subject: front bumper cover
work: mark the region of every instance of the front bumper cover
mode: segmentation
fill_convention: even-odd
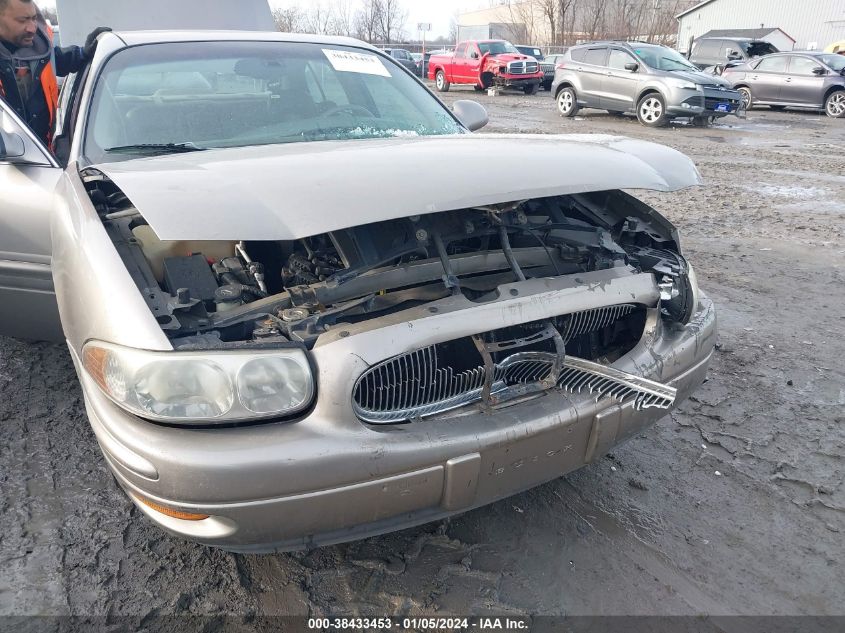
[[[668,413],[663,409],[635,410],[634,403],[552,390],[526,401],[506,403],[491,414],[469,408],[443,418],[422,420],[408,425],[369,426],[349,415],[340,420],[338,411],[349,411],[349,392],[321,390],[321,400],[307,418],[295,423],[278,423],[239,428],[199,430],[158,426],[128,415],[103,396],[84,371],[80,371],[90,423],[114,474],[129,494],[189,512],[212,515],[209,520],[189,521],[167,517],[139,503],[138,507],[163,529],[191,540],[236,551],[287,550],[352,540],[425,522],[477,507],[558,477],[593,461]],[[640,343],[611,367],[664,383],[678,390],[674,407],[704,381],[715,343],[716,321],[712,302],[702,297],[697,314],[687,326],[665,323],[653,308]],[[331,344],[313,350],[318,366],[327,366],[337,352]],[[414,321],[405,324],[406,337],[414,337]],[[612,293],[612,283],[592,292]],[[426,329],[417,321],[420,336]],[[453,317],[472,320],[457,312]]]

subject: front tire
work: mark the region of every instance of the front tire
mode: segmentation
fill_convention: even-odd
[[[738,88],[737,89],[740,94],[741,98],[741,107],[746,110],[750,110],[753,105],[753,100],[751,92],[749,88],[743,86]]]
[[[565,117],[573,117],[578,112],[579,108],[575,91],[572,87],[565,87],[559,91],[556,100],[558,109],[561,115]]]
[[[446,78],[445,74],[443,70],[437,70],[435,77],[435,86],[439,92],[448,92],[450,88],[450,82]]]
[[[523,86],[523,90],[524,94],[529,95],[533,95],[537,93],[539,88],[539,84],[532,84]]]
[[[828,116],[834,118],[845,118],[845,90],[837,90],[828,95],[825,101],[825,111]]]
[[[649,93],[642,97],[637,106],[637,116],[640,122],[649,127],[662,127],[667,125],[669,121],[666,111],[665,99],[658,93]]]

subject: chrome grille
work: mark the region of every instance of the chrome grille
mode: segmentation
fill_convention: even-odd
[[[513,74],[533,74],[538,72],[539,64],[533,60],[524,60],[520,61],[508,62],[508,73]]]
[[[558,380],[558,386],[567,391],[578,392],[585,390],[596,396],[596,402],[603,397],[608,397],[623,401],[634,397],[634,405],[637,410],[649,408],[669,408],[675,400],[677,390],[666,385],[595,363],[574,357],[567,357],[564,368]]]
[[[362,374],[356,383],[353,394],[353,408],[362,420],[373,423],[388,423],[415,419],[444,412],[482,400],[485,381],[484,365],[458,371],[444,363],[438,353],[438,344],[399,355],[375,365]],[[606,397],[622,401],[633,399],[636,409],[655,407],[668,408],[673,403],[675,390],[667,386],[576,357],[567,356],[556,382],[558,388],[572,392],[588,391],[598,399]],[[511,354],[494,365],[490,392],[493,396],[507,392],[513,385],[527,385],[548,379],[557,359],[555,353],[528,351]],[[554,322],[564,341],[568,342],[578,336],[606,328],[638,307],[628,303],[559,316]],[[543,325],[537,322],[526,325],[529,331]],[[533,336],[527,336],[523,341],[531,341]]]
[[[566,323],[561,334],[565,343],[580,335],[606,327],[620,318],[629,314],[635,309],[635,306],[630,304],[622,304],[618,305],[606,307],[578,312],[568,315],[570,317]]]

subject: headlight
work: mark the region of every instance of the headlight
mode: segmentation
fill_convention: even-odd
[[[677,276],[664,275],[658,283],[661,293],[661,308],[668,316],[682,324],[688,323],[697,310],[700,297],[696,274],[692,266],[682,258],[678,257],[679,262],[683,262],[685,270],[681,270]]]
[[[681,89],[698,90],[699,88],[698,84],[689,81],[678,79],[669,80],[669,85],[675,88]]]
[[[314,380],[304,351],[300,349],[184,352],[159,352],[140,350],[99,342],[90,342],[83,347],[82,365],[105,394],[118,405],[137,416],[156,421],[186,424],[226,423],[291,415],[308,407],[314,396]]]

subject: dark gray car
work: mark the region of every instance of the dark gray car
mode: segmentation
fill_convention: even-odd
[[[539,47],[526,45],[516,45],[517,50],[526,55],[532,56],[539,62],[540,66],[544,73],[544,77],[541,85],[546,91],[550,91],[554,79],[555,69],[554,61],[546,59],[542,51]]]
[[[716,66],[724,66],[733,63],[743,63],[767,55],[779,52],[777,48],[767,41],[735,37],[731,38],[725,37],[714,37],[710,38],[700,38],[693,43],[692,49],[688,60],[700,69]]]
[[[749,108],[755,105],[767,105],[774,109],[782,109],[789,107],[824,109],[828,116],[845,119],[845,56],[815,51],[773,54],[743,65],[724,69],[722,77],[740,92],[745,106]]]
[[[633,42],[597,42],[570,48],[563,59],[556,64],[555,80],[552,87],[560,114],[569,117],[574,116],[581,107],[604,109],[614,114],[635,113],[643,125],[655,127],[666,125],[670,119],[678,117],[690,118],[695,124],[706,124],[711,120],[737,111],[741,104],[740,95],[721,77],[702,73],[677,52],[667,47]]]
[[[415,61],[412,57],[410,52],[405,49],[397,48],[384,48],[384,52],[392,57],[400,64],[409,70],[413,75],[420,75]]]

